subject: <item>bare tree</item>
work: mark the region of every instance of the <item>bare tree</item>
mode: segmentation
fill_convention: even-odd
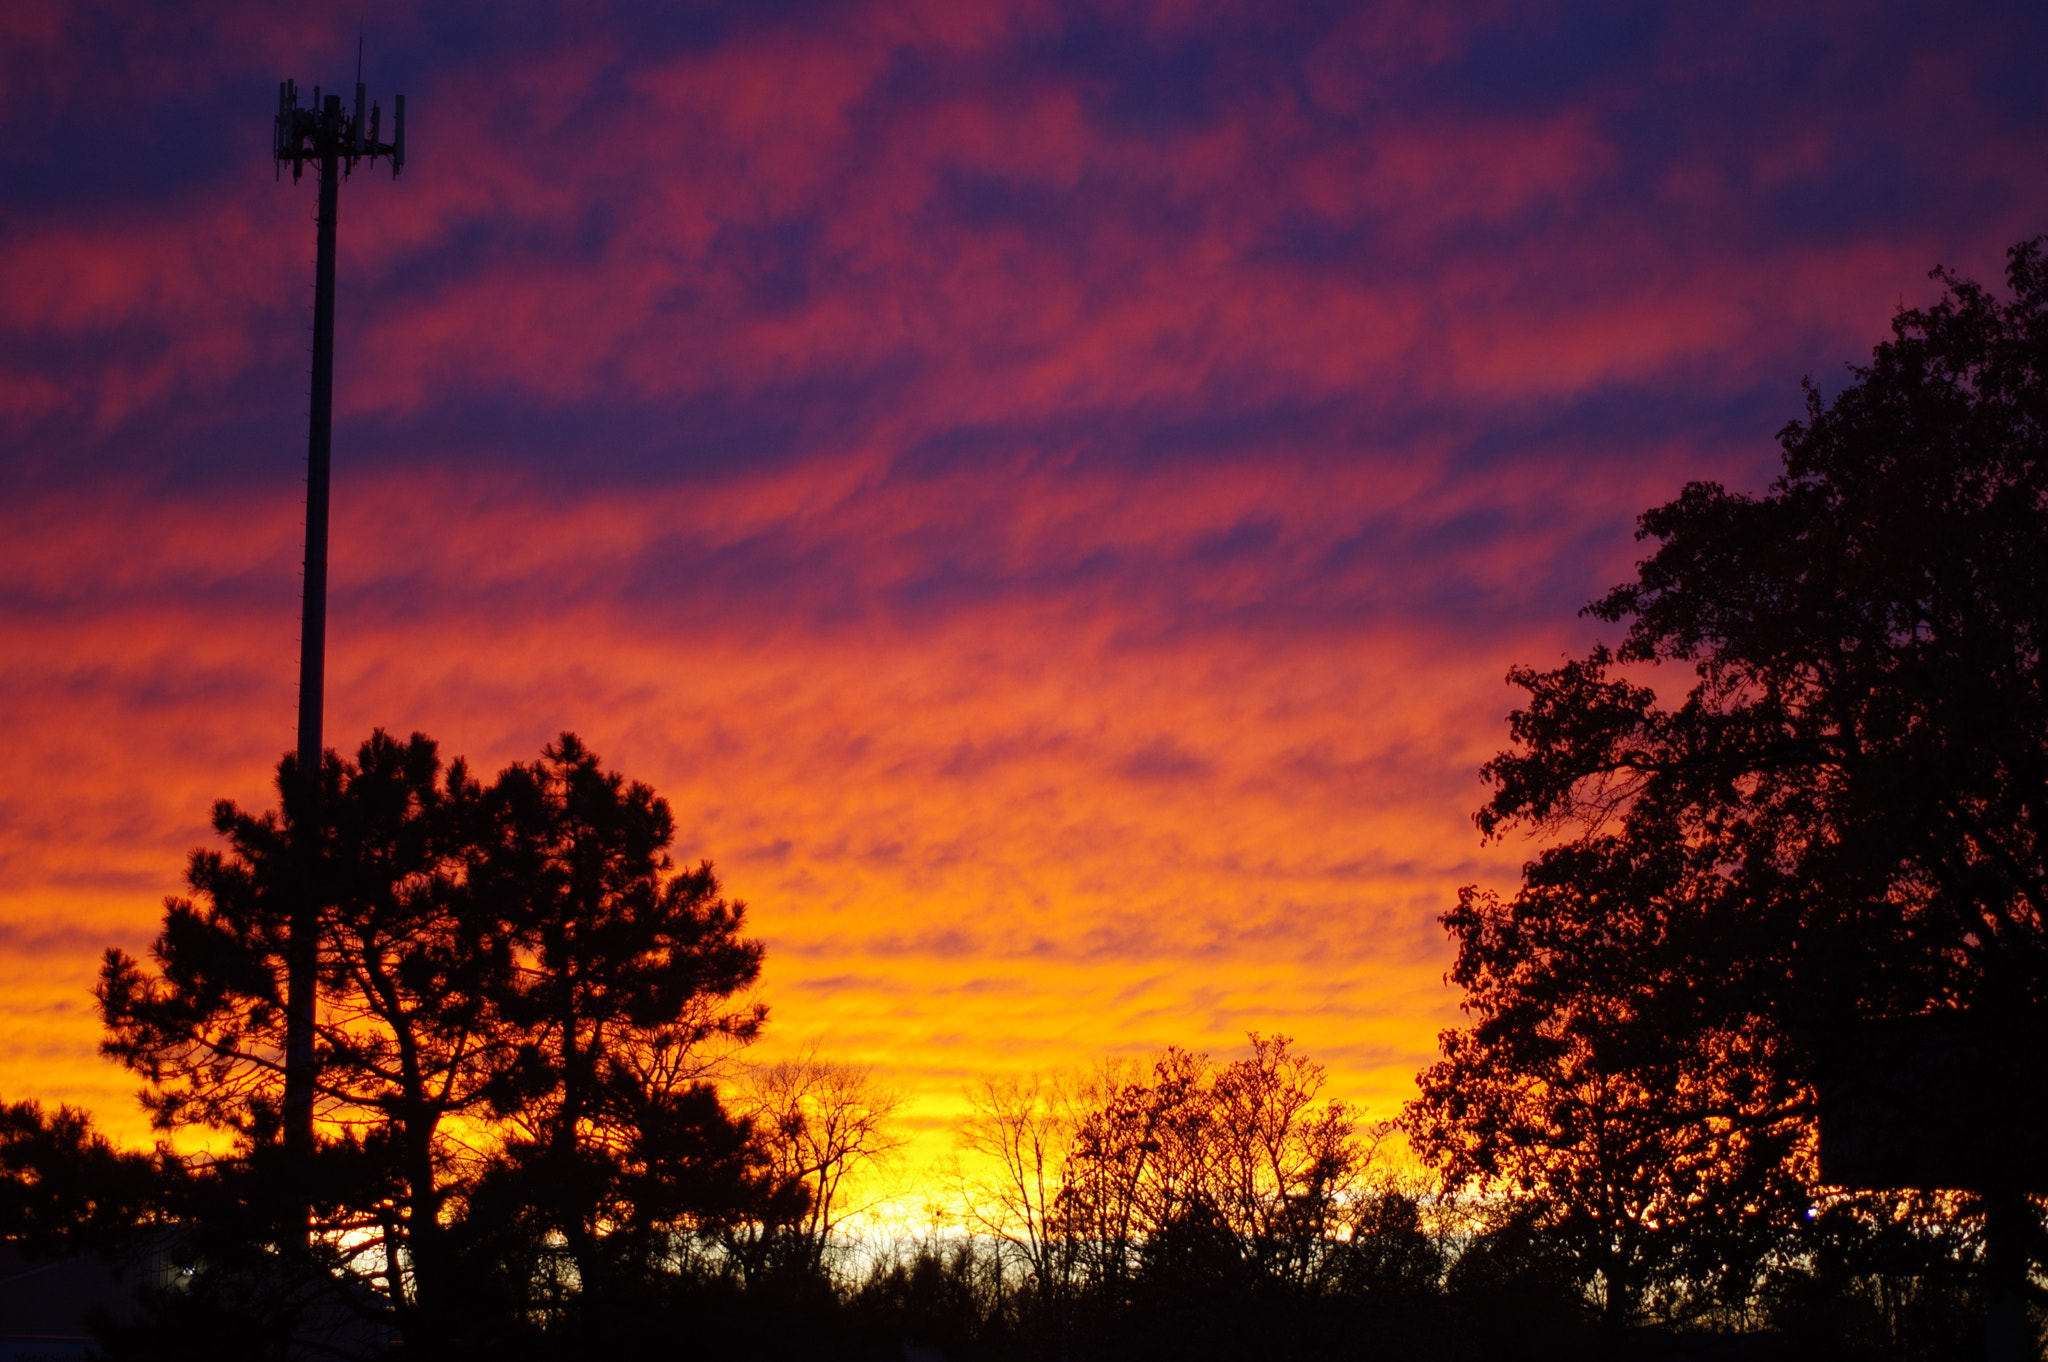
[[[956,1129],[957,1144],[991,1171],[961,1183],[966,1223],[1020,1252],[1038,1289],[1049,1297],[1061,1297],[1073,1283],[1075,1239],[1065,1229],[1063,1201],[1076,1124],[1073,1089],[1056,1078],[984,1078],[968,1089],[969,1112]]]
[[[1334,1269],[1348,1224],[1362,1200],[1375,1142],[1361,1137],[1354,1108],[1321,1097],[1328,1076],[1322,1066],[1290,1051],[1290,1039],[1252,1034],[1250,1056],[1223,1066],[1198,1053],[1171,1047],[1145,1066],[1112,1060],[1077,1078],[986,1079],[968,1091],[969,1111],[955,1135],[963,1153],[979,1156],[980,1176],[961,1180],[967,1221],[1021,1252],[1048,1304],[1081,1299],[1115,1310],[1151,1256],[1208,1243],[1272,1280],[1314,1288]]]
[[[742,1076],[734,1099],[737,1109],[752,1120],[777,1184],[803,1189],[802,1208],[788,1223],[761,1227],[763,1258],[813,1271],[822,1270],[831,1237],[848,1216],[866,1207],[849,1204],[849,1192],[860,1174],[880,1168],[904,1142],[892,1123],[903,1096],[875,1080],[872,1067],[825,1059],[814,1045],[793,1059],[753,1068]]]
[[[1169,1046],[1146,1071],[1112,1062],[1101,1065],[1078,1090],[1075,1139],[1062,1198],[1063,1217],[1096,1295],[1114,1304],[1124,1299],[1146,1240],[1164,1227],[1181,1224],[1203,1188],[1205,1082],[1210,1065],[1206,1056]]]
[[[1344,1215],[1361,1191],[1360,1178],[1371,1156],[1371,1147],[1358,1142],[1354,1110],[1339,1101],[1316,1102],[1327,1079],[1323,1066],[1288,1050],[1291,1040],[1284,1036],[1264,1037],[1251,1033],[1252,1054],[1216,1072],[1209,1088],[1212,1130],[1209,1191],[1222,1224],[1229,1228],[1242,1254],[1257,1260],[1267,1273],[1304,1285],[1322,1271]]]

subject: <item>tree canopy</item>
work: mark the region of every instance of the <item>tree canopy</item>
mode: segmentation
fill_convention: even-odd
[[[228,848],[192,854],[189,897],[170,899],[149,963],[109,950],[98,987],[108,1052],[145,1078],[144,1101],[159,1128],[217,1131],[232,1142],[212,1176],[245,1209],[301,1204],[262,1195],[264,1182],[292,1178],[313,1200],[322,1240],[424,1321],[475,1291],[480,1260],[525,1292],[570,1275],[595,1295],[660,1252],[662,1231],[742,1215],[771,1191],[745,1124],[726,1113],[704,1074],[721,1050],[753,1038],[766,1012],[742,997],[759,975],[761,945],[744,937],[745,905],[724,899],[709,864],[679,869],[668,856],[675,829],[669,806],[644,784],[626,782],[569,734],[484,786],[458,761],[444,767],[432,740],[375,733],[350,762],[328,754],[316,827],[220,802],[213,819]],[[311,1168],[284,1166],[278,1141],[283,1084],[285,943],[293,902],[311,892],[318,903],[317,1148]],[[290,757],[279,766],[280,789],[295,787]]]
[[[1423,1152],[1456,1179],[1509,1180],[1549,1198],[1585,1228],[1587,1269],[1626,1315],[1662,1282],[1740,1277],[1807,1200],[1810,1036],[1844,1020],[1966,1008],[1981,1016],[2017,1015],[2048,1001],[2048,708],[2041,647],[2048,622],[2048,274],[2039,239],[2009,252],[2007,298],[1940,269],[1941,299],[1895,316],[1891,336],[1831,399],[1809,382],[1804,416],[1782,429],[1783,472],[1761,497],[1698,482],[1640,518],[1638,537],[1654,546],[1634,578],[1586,607],[1622,637],[1553,669],[1517,668],[1509,677],[1528,697],[1509,719],[1513,744],[1483,769],[1494,793],[1475,818],[1487,838],[1525,829],[1548,839],[1510,897],[1468,888],[1447,918],[1471,1025],[1449,1033],[1409,1120]],[[1681,696],[1666,678],[1673,666],[1692,673]]]

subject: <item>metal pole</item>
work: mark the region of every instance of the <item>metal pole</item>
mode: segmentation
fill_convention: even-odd
[[[313,1150],[314,1062],[318,922],[317,839],[320,826],[320,776],[323,752],[324,649],[332,403],[336,249],[341,120],[340,97],[328,96],[318,114],[320,170],[306,508],[297,754],[299,808],[294,816],[306,855],[306,874],[292,908],[287,967],[285,1110],[285,1147],[297,1160]]]

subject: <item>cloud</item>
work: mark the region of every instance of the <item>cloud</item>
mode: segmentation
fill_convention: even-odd
[[[388,9],[369,20],[372,92],[407,91],[412,161],[401,180],[361,171],[343,190],[329,737],[421,728],[491,770],[569,727],[676,804],[682,855],[712,857],[768,942],[774,1032],[875,1060],[914,1091],[921,1123],[948,1111],[961,1075],[1285,1029],[1384,1116],[1456,1014],[1436,919],[1462,882],[1509,880],[1525,848],[1478,848],[1467,817],[1511,699],[1501,675],[1589,643],[1577,606],[1629,572],[1633,515],[1696,476],[1756,487],[1805,373],[1833,383],[1938,260],[1990,278],[2006,245],[2048,223],[2048,191],[2029,173],[2047,116],[2022,53],[2042,51],[2043,21],[1987,4],[1962,17],[1637,6],[1021,4]],[[346,23],[236,3],[13,7],[1,31],[0,526],[0,967],[34,983],[0,1007],[0,1031],[45,1038],[0,1062],[0,1090],[103,1097],[124,1081],[90,1065],[89,983],[99,944],[143,945],[216,796],[263,804],[293,717],[312,186],[276,182],[261,157],[275,79],[334,81],[355,57]]]

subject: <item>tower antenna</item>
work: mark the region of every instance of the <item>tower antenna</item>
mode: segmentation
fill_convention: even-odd
[[[394,178],[403,166],[404,97],[396,96],[394,141],[379,142],[380,110],[372,104],[365,122],[365,87],[361,80],[362,40],[359,28],[358,76],[352,113],[344,109],[340,95],[315,93],[314,108],[300,109],[295,81],[281,81],[274,131],[274,160],[280,171],[289,163],[296,184],[310,163],[317,171],[316,267],[308,449],[301,645],[295,781],[282,794],[302,859],[292,899],[287,949],[284,1134],[287,1158],[304,1168],[314,1149],[315,1038],[320,910],[328,898],[320,867],[325,627],[332,411],[337,210],[340,179],[363,158],[390,157]],[[300,1224],[310,1226],[310,1208],[301,1203]]]

